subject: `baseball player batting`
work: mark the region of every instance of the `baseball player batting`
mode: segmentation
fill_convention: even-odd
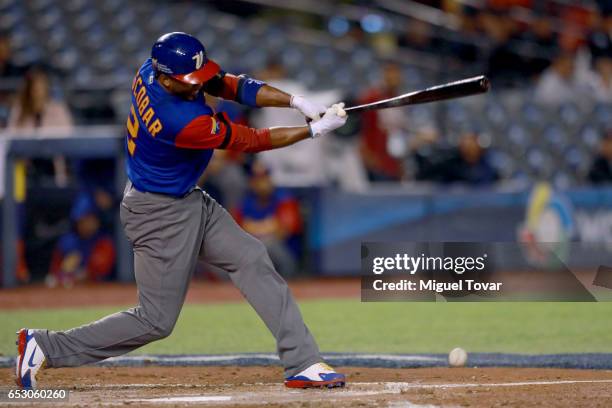
[[[36,376],[41,368],[77,366],[124,354],[171,334],[182,308],[189,283],[199,258],[227,271],[232,281],[259,315],[276,339],[277,349],[284,370],[286,386],[296,388],[345,386],[345,377],[323,362],[316,342],[306,326],[285,281],[275,270],[263,244],[240,228],[224,208],[196,185],[196,181],[206,168],[215,149],[256,152],[287,146],[302,140],[323,135],[346,124],[346,114],[341,103],[328,108],[297,95],[291,95],[244,75],[236,76],[222,71],[218,65],[207,57],[205,48],[199,40],[185,33],[174,32],[163,35],[153,45],[151,56],[140,68],[132,83],[132,104],[128,115],[125,144],[128,181],[120,208],[120,216],[126,235],[133,245],[135,276],[139,300],[137,306],[83,326],[65,331],[21,329],[18,333],[17,384],[25,388],[36,388]],[[204,93],[231,100],[253,107],[292,107],[313,121],[307,126],[255,129],[232,123],[224,113],[215,113],[205,102]]]

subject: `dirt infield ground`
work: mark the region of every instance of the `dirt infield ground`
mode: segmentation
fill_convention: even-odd
[[[71,390],[70,402],[60,405],[73,407],[124,406],[170,407],[175,406],[202,406],[351,407],[375,406],[386,407],[414,407],[418,406],[453,407],[536,407],[546,406],[569,407],[612,407],[612,371],[562,370],[558,369],[456,368],[409,369],[341,368],[347,375],[349,382],[346,388],[331,390],[288,390],[281,384],[282,370],[277,367],[166,367],[118,368],[82,367],[45,370],[39,382],[46,388],[67,388]],[[12,370],[4,369],[0,371],[0,387],[10,386],[12,382]],[[29,405],[20,403],[20,407]]]
[[[44,309],[48,308],[117,305],[128,305],[137,303],[137,292],[135,284],[107,283],[97,283],[95,284],[80,284],[70,289],[58,288],[51,289],[41,284],[35,284],[9,289],[0,289],[0,310],[21,309]],[[288,282],[293,294],[297,299],[346,298],[360,298],[360,278],[345,278],[341,279],[325,278],[315,279],[299,280]],[[231,282],[209,282],[195,279],[191,284],[186,299],[186,303],[211,303],[244,301],[243,297]]]
[[[534,368],[432,368],[406,369],[347,367],[337,367],[348,376],[348,385],[345,389],[325,390],[288,390],[282,384],[282,369],[274,366],[151,366],[141,367],[103,367],[93,366],[45,370],[38,381],[42,388],[68,388],[71,392],[70,401],[42,406],[90,407],[124,406],[137,407],[219,406],[228,407],[357,407],[372,406],[397,408],[412,407],[536,407],[544,406],[567,407],[612,407],[612,370],[577,370]],[[41,285],[3,290],[0,297],[0,310],[111,305],[128,305],[136,302],[136,288],[132,285],[110,283],[101,285],[86,285],[71,289],[48,289]],[[330,298],[359,298],[360,290],[359,280],[316,279],[309,281],[297,281],[289,284],[297,299]],[[190,287],[187,303],[207,303],[243,301],[239,292],[228,282],[215,283],[196,281]],[[0,391],[14,386],[12,368],[1,368],[0,373]],[[42,405],[21,402],[10,406],[21,407]]]

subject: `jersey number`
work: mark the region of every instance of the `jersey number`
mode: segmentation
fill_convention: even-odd
[[[139,129],[139,122],[136,116],[135,110],[132,104],[130,108],[130,113],[128,116],[126,126],[127,126],[128,134],[127,146],[130,155],[134,156],[135,151],[136,147],[135,139],[137,138]]]

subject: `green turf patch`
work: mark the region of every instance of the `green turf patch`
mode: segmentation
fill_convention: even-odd
[[[318,341],[323,352],[433,353],[446,352],[457,346],[476,352],[557,353],[600,352],[612,352],[612,303],[362,303],[351,300],[318,300],[300,302],[305,319]],[[275,350],[273,338],[247,303],[211,305],[186,305],[173,334],[168,338],[139,349],[136,353],[175,354],[194,353],[271,352]],[[22,327],[62,330],[91,322],[121,308],[99,308],[9,311],[0,312],[0,354],[15,355],[15,332]]]

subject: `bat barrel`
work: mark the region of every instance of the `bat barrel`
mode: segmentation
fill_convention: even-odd
[[[432,87],[422,90],[375,102],[367,104],[344,108],[347,113],[371,110],[426,103],[464,97],[488,92],[490,88],[490,81],[486,76],[482,75]]]
[[[480,86],[483,91],[483,93],[486,92],[488,92],[490,88],[490,81],[487,77],[483,75],[480,79]]]

